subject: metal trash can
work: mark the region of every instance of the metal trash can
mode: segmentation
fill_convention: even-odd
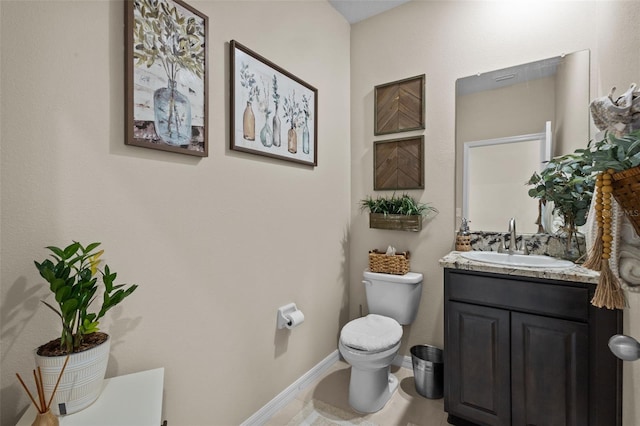
[[[443,397],[443,382],[444,376],[443,365],[443,350],[429,345],[417,345],[410,348],[414,375],[414,379],[417,392],[424,397],[431,399],[438,399]]]

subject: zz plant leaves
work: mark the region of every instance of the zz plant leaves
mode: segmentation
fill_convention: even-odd
[[[113,285],[117,274],[111,271],[107,264],[102,272],[98,267],[103,250],[95,251],[101,243],[95,242],[84,247],[80,242],[74,242],[65,248],[60,248],[53,246],[46,247],[51,251],[50,258],[34,263],[40,274],[49,284],[49,288],[54,295],[57,307],[45,301],[42,302],[57,314],[62,321],[61,347],[68,353],[76,352],[79,348],[85,335],[98,331],[99,320],[105,315],[107,311],[116,306],[137,289],[138,285],[132,284],[125,289],[126,284]],[[102,306],[97,313],[89,311],[98,289],[99,277],[104,286]]]

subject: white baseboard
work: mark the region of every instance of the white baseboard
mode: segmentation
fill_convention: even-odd
[[[394,359],[392,363],[393,365],[412,370],[413,369],[412,358],[411,356],[405,356],[398,354]]]
[[[323,375],[334,364],[341,358],[337,349],[311,369],[250,417],[241,424],[241,426],[258,426],[264,424],[280,410],[296,398],[297,394]],[[391,363],[402,368],[413,369],[411,356],[405,356],[398,354]]]
[[[337,349],[311,369],[250,417],[241,424],[241,426],[258,426],[264,424],[280,410],[296,398],[297,394],[323,375],[328,369],[340,359],[339,352]]]

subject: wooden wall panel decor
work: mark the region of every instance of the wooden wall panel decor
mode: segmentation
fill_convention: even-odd
[[[375,114],[374,123],[374,134],[378,135],[416,130],[425,128],[425,104],[424,100],[425,84],[425,74],[401,80],[376,86],[374,92],[374,110]]]
[[[419,189],[424,189],[424,136],[413,137],[374,142],[374,190]]]

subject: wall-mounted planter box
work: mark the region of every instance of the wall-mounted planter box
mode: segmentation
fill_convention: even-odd
[[[393,214],[371,213],[369,214],[370,222],[370,228],[418,232],[422,229],[422,215],[401,215]]]

